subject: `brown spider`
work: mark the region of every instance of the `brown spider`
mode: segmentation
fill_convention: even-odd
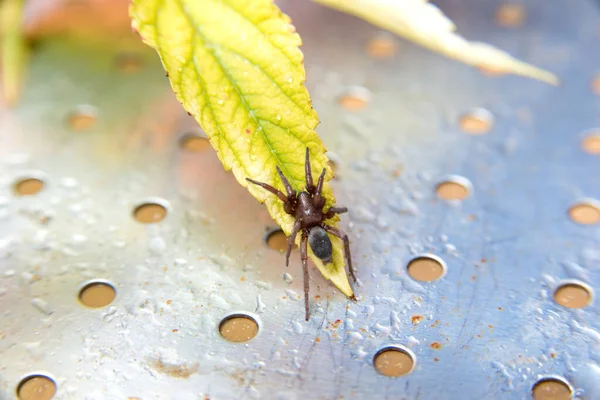
[[[344,213],[349,210],[345,207],[332,207],[326,212],[322,212],[325,205],[325,199],[321,194],[326,169],[324,167],[315,188],[313,182],[309,157],[309,151],[307,147],[305,164],[306,186],[304,191],[298,193],[292,187],[278,166],[276,168],[282,182],[287,191],[287,195],[270,185],[247,178],[248,181],[261,187],[276,195],[284,204],[284,211],[296,218],[291,234],[288,239],[288,245],[286,255],[286,266],[289,266],[289,258],[297,235],[301,230],[302,236],[300,248],[304,277],[305,311],[305,320],[309,320],[308,296],[309,290],[309,278],[307,264],[307,243],[309,244],[314,254],[326,265],[332,262],[332,244],[328,236],[327,232],[342,239],[344,243],[345,257],[352,278],[356,283],[356,278],[352,267],[348,236],[341,230],[323,223],[324,221],[331,218],[336,214]]]

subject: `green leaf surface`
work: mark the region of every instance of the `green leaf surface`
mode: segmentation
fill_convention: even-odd
[[[285,191],[276,173],[276,166],[280,167],[295,189],[300,191],[305,187],[304,156],[306,147],[310,148],[313,176],[317,177],[322,169],[326,168],[326,181],[323,192],[327,202],[326,210],[336,202],[328,181],[333,177],[325,155],[325,148],[314,130],[319,122],[304,84],[305,76],[302,54],[298,47],[301,41],[289,19],[269,0],[133,0],[130,10],[133,28],[138,31],[145,43],[157,51],[168,74],[174,92],[187,111],[193,115],[203,128],[226,170],[232,170],[237,180],[258,200],[265,203],[270,214],[288,236],[291,232],[295,219],[283,211],[283,204],[277,197],[263,189],[248,183],[246,177],[267,183]],[[326,266],[309,250],[309,255],[324,276],[329,279],[347,296],[354,296],[346,275],[342,241],[330,235],[334,248],[334,262]],[[335,226],[339,217],[326,222]]]

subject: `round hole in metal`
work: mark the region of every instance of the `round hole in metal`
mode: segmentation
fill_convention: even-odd
[[[446,272],[446,266],[444,261],[435,255],[421,255],[414,258],[408,263],[407,268],[408,273],[413,279],[424,282],[429,282],[437,280],[443,277]]]
[[[194,133],[189,133],[182,136],[180,140],[180,148],[188,152],[197,153],[203,152],[211,147],[209,140],[205,137]]]
[[[534,400],[568,400],[572,399],[573,389],[567,381],[559,377],[545,377],[538,380],[534,385],[532,389],[532,395]]]
[[[142,57],[138,54],[130,52],[124,52],[118,54],[115,58],[115,66],[117,70],[123,73],[131,74],[135,73],[139,71],[143,68],[144,62]]]
[[[581,144],[582,149],[587,153],[594,155],[600,155],[600,131],[591,131],[582,139]]]
[[[71,130],[80,132],[85,131],[91,129],[95,125],[97,118],[97,114],[96,109],[90,106],[84,105],[78,107],[74,110],[69,113],[67,117],[67,124]]]
[[[441,198],[445,200],[463,200],[467,198],[470,194],[472,186],[470,182],[465,178],[457,176],[451,176],[437,185],[436,188],[437,195]]]
[[[28,376],[21,380],[16,389],[17,397],[20,400],[49,400],[53,398],[56,392],[57,388],[56,384],[53,379],[45,375],[39,374],[34,374]]]
[[[401,346],[390,346],[383,348],[376,353],[373,359],[373,364],[375,368],[380,374],[391,377],[399,377],[410,373],[414,368],[416,358],[413,353]]]
[[[487,110],[482,108],[476,108],[462,115],[459,119],[459,125],[461,130],[469,134],[475,135],[479,135],[487,133],[492,129],[494,122],[494,118],[492,114]]]
[[[583,308],[589,305],[592,299],[592,289],[584,283],[575,281],[568,281],[570,282],[565,282],[558,286],[554,293],[554,299],[556,303],[564,307],[571,308]]]
[[[94,281],[86,284],[79,292],[78,298],[81,303],[87,307],[94,308],[100,308],[109,305],[116,298],[116,289],[110,283],[103,281]]]
[[[525,22],[526,16],[526,11],[523,5],[519,4],[502,4],[496,9],[495,18],[496,22],[500,25],[506,27],[510,27],[512,28],[521,26]]]
[[[591,87],[594,94],[599,95],[600,95],[600,73],[597,73],[592,80]]]
[[[19,196],[23,196],[34,195],[38,193],[43,189],[45,185],[43,180],[36,178],[31,177],[29,178],[25,178],[21,179],[14,183],[13,188],[14,193]]]
[[[219,326],[219,331],[222,337],[231,342],[246,342],[254,338],[258,333],[259,327],[257,321],[249,315],[243,314],[233,314],[228,316],[222,320]]]
[[[395,54],[397,50],[397,43],[392,35],[386,32],[381,32],[369,40],[367,44],[367,53],[370,57],[378,59],[382,59],[389,58]]]
[[[371,92],[367,89],[363,87],[356,86],[350,88],[346,93],[340,96],[338,100],[341,107],[349,111],[359,111],[365,108],[369,102],[371,98]]]
[[[488,77],[497,77],[505,75],[507,71],[496,67],[486,66],[488,65],[483,65],[477,67],[480,72],[484,75]]]
[[[153,223],[157,223],[161,221],[166,217],[168,212],[166,206],[157,202],[152,202],[148,201],[139,205],[134,209],[133,214],[135,220],[141,223],[149,224]]]
[[[586,199],[580,201],[569,208],[568,213],[571,220],[577,223],[585,225],[591,225],[596,224],[600,222],[600,204],[597,200],[591,199]]]
[[[288,243],[288,239],[283,230],[279,229],[275,229],[268,233],[265,238],[267,246],[271,249],[282,252],[287,250]]]

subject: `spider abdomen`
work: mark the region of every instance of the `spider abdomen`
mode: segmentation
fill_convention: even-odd
[[[314,254],[326,265],[332,262],[332,243],[325,230],[318,226],[316,226],[309,229],[308,240],[311,248]]]

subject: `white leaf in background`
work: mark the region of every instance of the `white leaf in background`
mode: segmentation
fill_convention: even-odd
[[[406,38],[424,47],[450,58],[478,67],[497,72],[516,74],[540,80],[555,85],[559,83],[558,79],[554,74],[516,59],[507,53],[487,44],[478,42],[469,42],[455,32],[456,26],[435,6],[431,4],[426,0],[312,0],[315,2],[354,15],[382,28]]]

